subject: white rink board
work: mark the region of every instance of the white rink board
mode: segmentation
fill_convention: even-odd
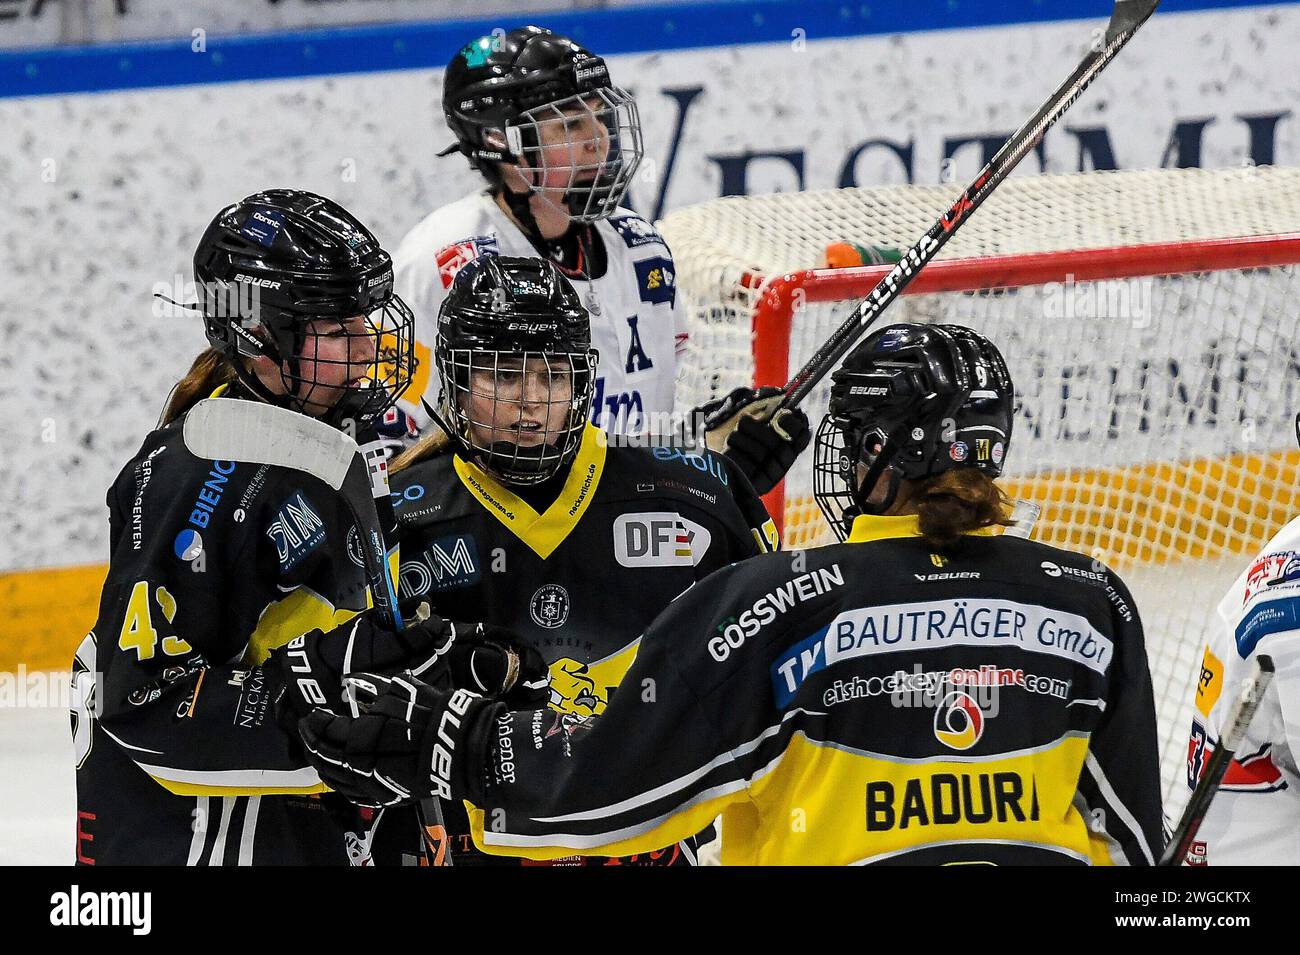
[[[108,556],[104,491],[155,420],[168,389],[204,342],[192,315],[153,315],[152,288],[188,273],[194,242],[220,206],[264,186],[296,186],[339,198],[392,246],[424,213],[472,188],[476,179],[459,158],[433,158],[449,136],[433,119],[439,72],[411,71],[0,101],[0,248],[7,268],[0,299],[0,438],[11,451],[0,465],[0,570],[97,562]],[[632,195],[638,209],[663,211],[715,197],[744,154],[788,151],[803,165],[802,180],[786,160],[762,159],[749,163],[745,189],[755,192],[836,186],[848,156],[867,139],[889,140],[910,151],[915,182],[939,181],[945,141],[1008,133],[1032,112],[1098,24],[1074,21],[821,41],[812,36],[803,50],[780,44],[630,55],[611,58],[612,75],[638,95],[646,128],[649,162]],[[1300,6],[1278,6],[1158,16],[1044,142],[1049,172],[1079,169],[1081,131],[1104,128],[1119,167],[1159,166],[1175,125],[1204,122],[1197,163],[1217,167],[1240,163],[1248,154],[1248,116],[1283,113],[1300,101],[1294,51],[1300,38]],[[853,168],[861,184],[907,181],[908,174],[892,150],[880,147],[866,151]],[[1294,116],[1277,121],[1271,141],[1276,163],[1300,164],[1300,124]],[[954,176],[972,176],[983,158],[976,143],[955,151]],[[682,119],[678,105],[691,87],[702,87]],[[683,125],[677,155],[667,153],[680,119]],[[1022,175],[1039,171],[1032,155]]]
[[[66,707],[0,708],[0,753],[4,753],[0,778],[0,865],[71,865],[75,854],[76,812],[74,763],[69,712]]]

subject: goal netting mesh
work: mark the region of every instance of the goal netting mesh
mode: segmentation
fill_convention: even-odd
[[[1032,537],[1095,556],[1125,576],[1143,616],[1156,695],[1167,806],[1180,806],[1192,696],[1205,636],[1217,624],[1216,603],[1258,548],[1300,509],[1294,417],[1300,398],[1300,170],[1249,167],[1222,171],[1164,170],[1013,178],[1003,183],[881,320],[963,323],[982,332],[1002,348],[1017,386],[1018,410],[1004,485],[1011,495],[1043,507]],[[671,213],[659,225],[676,259],[678,295],[690,318],[690,350],[679,379],[678,406],[688,408],[740,384],[784,384],[887,270],[887,266],[823,269],[828,246],[846,242],[906,250],[961,193],[955,185],[847,189],[720,199]],[[811,448],[768,504],[780,508],[787,547],[817,546],[833,539],[811,497]],[[825,382],[804,403],[814,428],[827,407]]]

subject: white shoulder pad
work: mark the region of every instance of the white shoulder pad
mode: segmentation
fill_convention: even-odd
[[[1220,616],[1235,639],[1238,655],[1244,658],[1252,654],[1260,639],[1268,634],[1300,629],[1300,517],[1285,526],[1261,551],[1238,578],[1220,603],[1218,609]]]
[[[479,236],[495,237],[502,223],[510,225],[504,216],[493,216],[493,212],[499,212],[489,196],[483,192],[476,192],[433,211],[410,230],[400,243],[394,256],[396,268],[400,269],[417,262],[432,263],[432,255],[445,247]]]

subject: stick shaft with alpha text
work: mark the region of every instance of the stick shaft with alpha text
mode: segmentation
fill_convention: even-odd
[[[943,247],[1051,127],[1065,113],[1155,11],[1159,0],[1117,0],[1107,31],[1072,73],[1028,121],[1019,128],[1006,142],[945,214],[912,246],[784,387],[785,395],[775,412],[797,406],[840,360]]]

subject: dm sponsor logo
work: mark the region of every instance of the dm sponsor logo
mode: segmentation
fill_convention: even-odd
[[[403,595],[418,596],[477,584],[482,574],[475,540],[472,535],[450,535],[435,540],[416,557],[401,564],[399,590]]]
[[[711,534],[707,528],[674,512],[644,512],[620,515],[613,523],[613,544],[616,561],[621,566],[630,568],[643,567],[684,567],[697,566],[703,559],[711,543]]]
[[[324,541],[326,535],[323,521],[307,500],[302,492],[298,491],[281,506],[275,519],[267,529],[266,534],[275,544],[282,573],[295,567]]]
[[[613,434],[628,432],[639,433],[644,430],[642,423],[644,412],[644,400],[639,390],[635,388],[606,394],[606,379],[602,375],[596,379],[594,396],[591,411],[591,421],[602,429]]]

